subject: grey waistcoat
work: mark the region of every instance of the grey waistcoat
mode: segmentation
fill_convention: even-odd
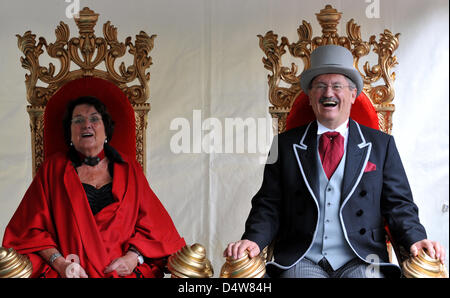
[[[311,248],[308,252],[305,257],[317,263],[323,258],[326,258],[334,270],[336,270],[356,256],[345,239],[341,224],[339,214],[341,194],[342,185],[346,155],[345,152],[337,168],[329,181],[323,169],[318,151],[316,160],[318,170],[319,186],[319,218],[318,229]]]

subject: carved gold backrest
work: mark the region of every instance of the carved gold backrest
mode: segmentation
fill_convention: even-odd
[[[79,30],[79,36],[70,38],[69,26],[61,21],[55,31],[56,41],[50,44],[41,36],[36,43],[36,36],[29,31],[25,32],[22,36],[18,35],[18,46],[25,56],[20,58],[22,66],[30,72],[25,75],[25,80],[28,105],[27,110],[30,117],[33,171],[33,177],[44,159],[43,129],[44,123],[43,116],[46,105],[49,100],[62,86],[73,80],[86,77],[97,77],[112,82],[122,90],[128,98],[135,112],[136,126],[136,158],[145,171],[146,161],[146,138],[147,116],[151,106],[148,102],[150,73],[146,72],[152,63],[152,59],[149,54],[153,48],[156,35],[148,36],[143,30],[136,36],[136,40],[133,44],[131,37],[127,37],[124,42],[118,42],[117,37],[117,28],[107,22],[103,25],[103,37],[96,37],[94,30],[99,14],[85,7],[74,20]],[[60,70],[55,73],[55,66],[51,62],[48,67],[40,65],[39,58],[44,52],[44,48],[49,57],[60,61]],[[127,52],[133,57],[133,64],[126,67],[123,61],[116,72],[116,59],[124,57]]]
[[[283,66],[282,57],[287,53],[286,48],[292,57],[301,59],[303,63],[303,71],[310,67],[310,55],[313,50],[320,46],[332,44],[346,47],[353,53],[355,66],[361,74],[364,82],[363,92],[367,95],[373,104],[378,116],[380,130],[390,134],[392,127],[392,117],[395,107],[392,103],[395,95],[393,84],[396,74],[390,70],[397,64],[397,58],[393,55],[399,44],[398,38],[400,34],[393,35],[387,28],[380,34],[380,38],[377,42],[375,35],[370,36],[369,41],[362,41],[360,27],[351,19],[346,25],[347,36],[340,36],[337,31],[337,26],[343,14],[327,4],[316,16],[318,21],[322,28],[322,35],[313,37],[311,24],[303,20],[297,31],[300,40],[291,44],[286,37],[282,37],[279,44],[278,36],[269,30],[264,36],[258,34],[260,47],[266,55],[263,59],[264,67],[273,73],[268,75],[270,105],[269,110],[272,117],[278,119],[278,133],[283,132],[285,128],[287,116],[295,99],[301,91],[298,65],[292,63],[290,67]],[[360,71],[360,59],[370,54],[371,48],[377,57],[378,63],[370,68],[368,60]]]

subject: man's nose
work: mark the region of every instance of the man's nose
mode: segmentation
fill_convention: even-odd
[[[332,85],[327,85],[325,90],[324,92],[324,96],[328,98],[330,97],[334,97],[334,92],[332,88]]]

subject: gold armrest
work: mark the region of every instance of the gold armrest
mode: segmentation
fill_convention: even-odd
[[[265,259],[261,254],[252,258],[249,257],[247,249],[243,257],[236,259],[232,257],[227,257],[225,262],[221,269],[220,278],[263,278],[266,272],[265,267]]]
[[[209,278],[213,276],[214,272],[210,261],[206,257],[206,249],[200,244],[196,243],[191,246],[186,246],[181,249],[177,252],[171,255],[168,260],[168,269],[171,273],[171,278]]]
[[[431,258],[426,252],[425,250],[421,250],[416,257],[412,257],[405,261],[402,266],[403,268],[403,274],[408,278],[448,278],[448,272],[445,265],[441,264],[439,260]]]
[[[12,248],[7,249],[3,247],[0,247],[0,278],[29,278],[32,272],[32,265],[29,259],[24,255],[19,254]]]

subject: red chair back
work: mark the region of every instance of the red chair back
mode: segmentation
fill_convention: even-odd
[[[93,96],[97,98],[105,104],[107,109],[115,123],[114,132],[110,144],[116,149],[122,153],[136,159],[136,137],[135,118],[134,111],[127,97],[120,88],[111,82],[99,78],[87,77],[71,81],[66,84],[51,97],[46,106],[44,114],[44,160],[48,157],[57,152],[67,152],[68,148],[64,141],[63,127],[62,122],[68,102],[82,96]]]
[[[309,99],[305,92],[301,92],[295,100],[287,117],[286,124],[286,130],[305,125],[316,119],[312,108],[309,104]],[[368,97],[362,91],[356,99],[352,107],[350,117],[357,122],[361,124],[375,129],[379,129],[378,115],[373,105]]]

